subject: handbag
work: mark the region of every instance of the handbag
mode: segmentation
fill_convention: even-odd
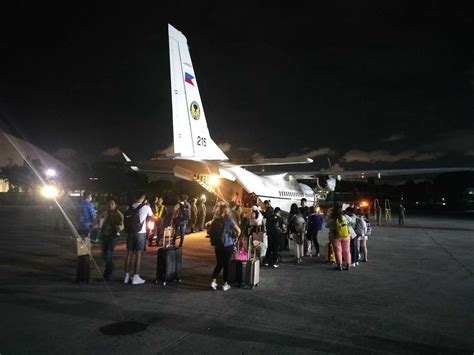
[[[239,250],[232,255],[232,260],[234,260],[247,261],[249,258],[247,250],[242,246],[238,249]]]

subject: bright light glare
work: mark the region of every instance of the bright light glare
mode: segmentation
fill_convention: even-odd
[[[57,187],[52,185],[44,185],[41,189],[41,195],[46,198],[50,199],[54,199],[58,197],[59,193],[59,191]]]
[[[217,186],[219,183],[219,176],[217,175],[211,175],[209,178],[209,185],[213,186]]]
[[[204,195],[201,195],[201,199],[204,200],[206,199],[206,195],[202,194]]]
[[[51,177],[55,177],[57,173],[55,169],[50,169],[52,168],[48,169],[47,169],[45,173],[46,173],[46,176]]]
[[[368,207],[368,202],[366,201],[362,201],[360,205],[362,206],[360,207]]]
[[[149,230],[153,230],[155,225],[155,222],[151,220],[149,222],[148,220],[147,227]]]

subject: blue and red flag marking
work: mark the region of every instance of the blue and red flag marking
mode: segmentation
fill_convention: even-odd
[[[185,73],[185,82],[186,82],[194,86],[194,84],[192,80],[195,78],[190,74],[186,72]]]

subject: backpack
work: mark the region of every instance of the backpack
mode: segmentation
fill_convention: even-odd
[[[281,227],[280,224],[280,219],[277,215],[273,215],[267,220],[267,224],[266,229],[267,227],[267,232],[273,235],[279,235],[283,232]]]
[[[222,247],[223,245],[222,238],[224,231],[225,223],[223,219],[221,218],[215,218],[209,228],[208,233],[210,237],[210,241],[212,246],[218,247]]]
[[[139,211],[144,205],[145,204],[141,204],[135,208],[133,208],[131,204],[124,215],[124,228],[125,232],[129,234],[138,233],[141,231],[144,221],[142,223],[140,220]]]
[[[359,236],[363,236],[366,234],[366,230],[365,221],[361,218],[363,217],[357,217],[356,220],[355,228],[354,228],[357,235]]]
[[[372,230],[371,225],[367,220],[366,223],[366,234],[365,232],[366,236],[372,235],[371,234]]]
[[[188,221],[190,218],[190,205],[186,202],[181,202],[179,208],[179,210],[178,217],[180,221]]]
[[[304,218],[301,214],[297,214],[293,216],[292,222],[293,228],[296,233],[302,233],[305,231],[306,223],[305,219]]]
[[[350,236],[349,227],[347,221],[343,219],[338,219],[340,218],[336,219],[336,233],[339,238],[346,238]]]
[[[317,214],[313,214],[308,217],[308,230],[313,232],[318,231],[320,231],[322,228],[322,217]]]

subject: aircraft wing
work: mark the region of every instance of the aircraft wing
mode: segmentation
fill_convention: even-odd
[[[249,167],[268,166],[285,165],[304,164],[308,164],[313,163],[313,160],[309,158],[298,159],[286,158],[271,158],[267,159],[258,159],[252,162],[246,163],[235,163],[235,165],[238,165],[242,167]]]
[[[372,177],[380,178],[384,177],[403,176],[415,176],[417,175],[422,176],[453,172],[474,172],[474,167],[451,167],[449,168],[432,168],[398,169],[372,170],[339,171],[333,170],[305,171],[291,171],[287,173],[298,179],[307,180],[315,179],[320,176],[331,176],[336,177],[339,179],[356,179]],[[283,172],[262,172],[256,174],[263,175],[275,175]]]

